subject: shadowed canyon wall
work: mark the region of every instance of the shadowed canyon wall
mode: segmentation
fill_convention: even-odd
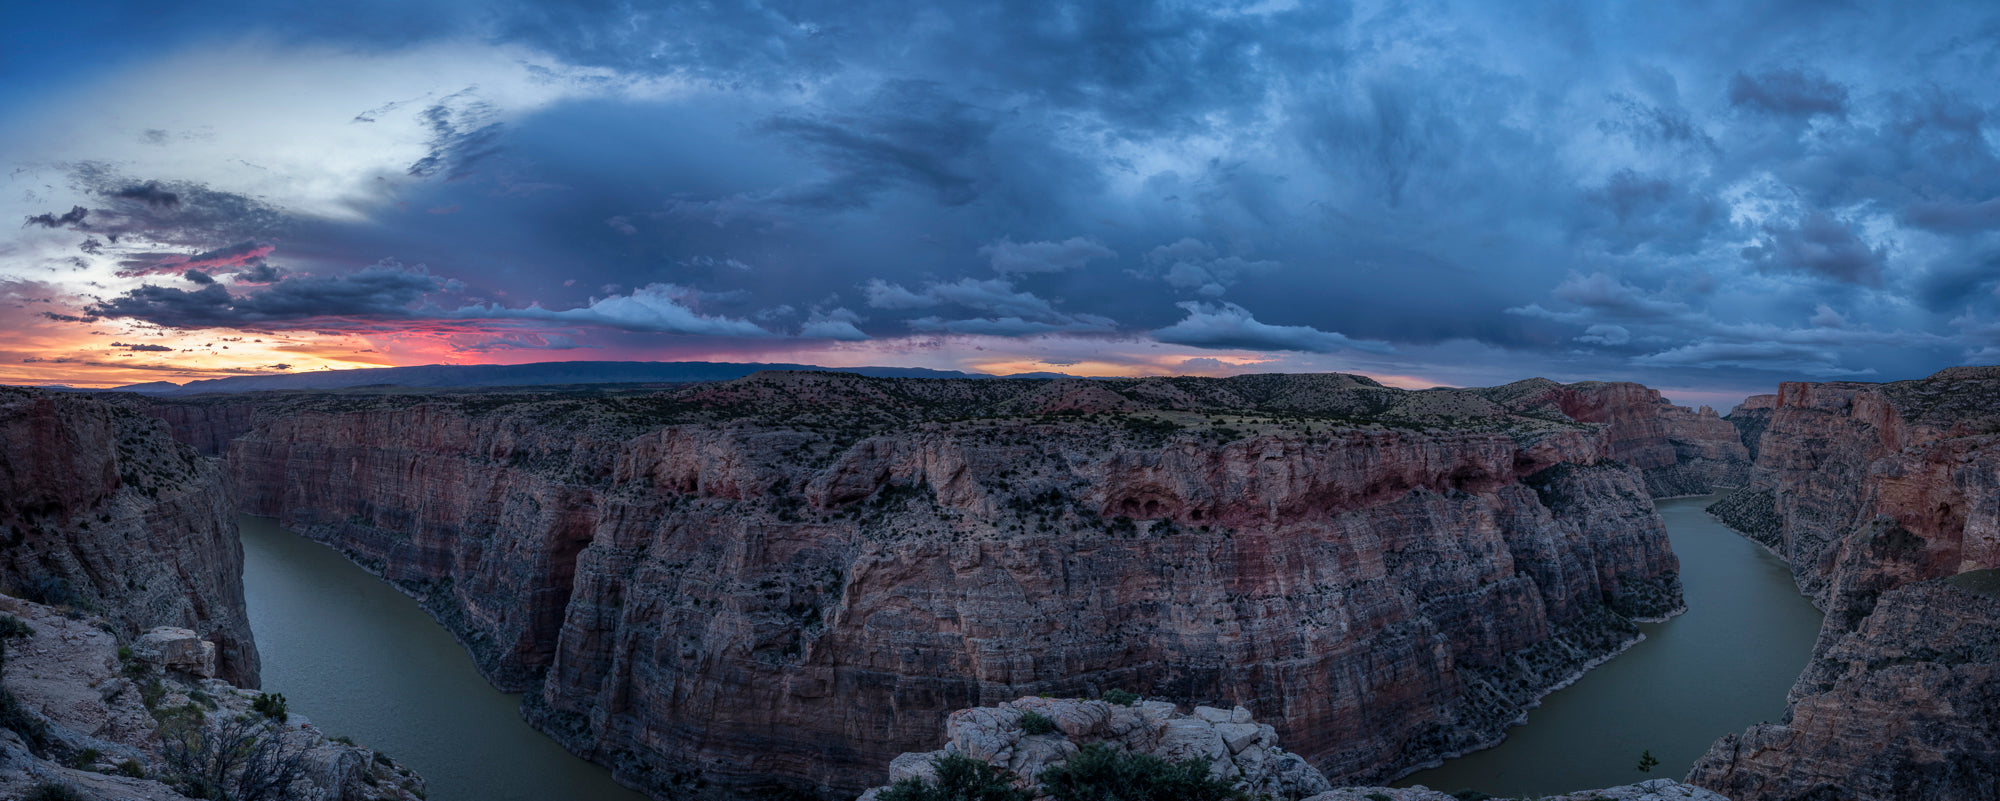
[[[256,686],[257,656],[245,611],[241,581],[242,553],[235,526],[236,505],[219,466],[173,440],[157,420],[87,396],[0,386],[0,555],[0,591],[37,601],[101,612],[129,638],[156,626],[188,627],[218,645],[219,675],[241,686]]]
[[[612,766],[623,780],[669,796],[769,784],[850,792],[874,784],[895,754],[929,748],[945,712],[1033,694],[1088,695],[1115,688],[1189,702],[1246,705],[1278,727],[1288,744],[1338,780],[1377,780],[1493,741],[1535,698],[1635,638],[1633,621],[1679,610],[1678,568],[1649,498],[1729,480],[1724,463],[1743,448],[1728,422],[1672,406],[1638,385],[1529,382],[1482,390],[1401,391],[1342,375],[1095,381],[910,380],[823,373],[774,373],[654,393],[263,396],[137,402],[191,441],[226,450],[243,506],[339,548],[423,600],[499,686],[527,691],[530,719],[574,750]]]

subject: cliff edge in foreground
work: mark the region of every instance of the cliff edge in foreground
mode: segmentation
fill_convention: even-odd
[[[1122,698],[1111,701],[1028,697],[990,707],[956,710],[946,720],[944,745],[936,751],[902,754],[889,764],[889,784],[864,792],[859,801],[895,801],[922,796],[925,789],[959,789],[985,765],[988,787],[1012,789],[1015,801],[1069,801],[1104,797],[1114,790],[1122,798],[1172,798],[1183,801],[1456,801],[1461,798],[1419,786],[1401,789],[1363,786],[1334,788],[1326,778],[1280,745],[1271,726],[1257,723],[1248,709],[1200,707],[1184,713],[1173,703]],[[1712,792],[1662,778],[1633,785],[1540,797],[1535,801],[1729,801]]]

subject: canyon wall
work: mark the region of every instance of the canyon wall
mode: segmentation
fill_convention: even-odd
[[[1791,565],[1797,584],[1828,613],[1812,661],[1792,691],[1787,719],[1723,738],[1695,767],[1688,780],[1743,801],[1771,799],[1947,799],[2000,797],[2000,620],[1992,573],[2000,560],[2000,368],[1954,368],[1920,381],[1888,383],[1786,383],[1773,401],[1748,488],[1712,510],[1726,522],[1770,547]]]
[[[0,387],[0,538],[0,592],[102,613],[129,637],[158,625],[193,629],[220,647],[220,675],[240,685],[256,686],[259,665],[244,606],[241,578],[242,554],[235,526],[236,505],[219,466],[174,441],[161,423],[124,408],[80,395]]]
[[[1385,780],[1434,759],[1491,744],[1539,695],[1634,640],[1634,619],[1668,616],[1681,607],[1676,563],[1648,496],[1652,469],[1716,480],[1702,460],[1730,458],[1711,413],[1678,415],[1642,386],[1527,383],[1486,390],[1401,391],[1342,375],[1095,381],[898,380],[825,373],[775,373],[665,392],[594,397],[496,394],[267,397],[226,453],[244,508],[336,546],[421,599],[500,687],[525,691],[532,722],[633,785],[670,797],[770,786],[849,793],[876,783],[891,757],[928,748],[947,711],[1036,694],[1087,695],[1115,688],[1180,702],[1247,706],[1337,781]],[[160,401],[189,432],[227,428],[200,410],[222,400]]]
[[[1656,390],[1630,382],[1583,382],[1565,385],[1542,379],[1533,379],[1482,391],[1517,413],[1555,415],[1580,422],[1605,424],[1609,456],[1641,470],[1649,493],[1658,498],[1708,494],[1720,488],[1742,486],[1747,480],[1750,455],[1739,429],[1706,405],[1693,410],[1670,403]]]

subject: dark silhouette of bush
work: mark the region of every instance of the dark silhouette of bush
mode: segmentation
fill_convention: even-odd
[[[260,693],[252,699],[251,709],[259,714],[282,723],[288,721],[288,711],[285,697],[280,693]]]
[[[1140,700],[1140,696],[1134,693],[1118,689],[1104,691],[1101,697],[1103,701],[1116,705],[1129,707]]]
[[[86,801],[86,797],[69,785],[55,782],[43,782],[38,784],[25,795],[21,797],[22,801]]]
[[[1098,743],[1084,746],[1067,760],[1044,771],[1040,777],[1044,792],[1058,801],[1248,801],[1249,797],[1222,780],[1210,778],[1210,765],[1200,760],[1169,762],[1153,755],[1132,753]]]
[[[1055,733],[1058,727],[1052,719],[1036,711],[1029,710],[1023,713],[1019,721],[1020,727],[1025,734],[1032,735],[1038,735]]]
[[[949,754],[934,760],[933,765],[938,781],[933,785],[916,778],[903,779],[878,795],[878,801],[1031,801],[1032,796],[1012,786],[1008,772],[979,760],[959,754]]]

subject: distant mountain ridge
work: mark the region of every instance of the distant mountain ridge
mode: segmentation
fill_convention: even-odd
[[[770,370],[841,372],[877,377],[967,378],[998,378],[1002,377],[956,371],[895,367],[863,367],[841,368],[796,364],[686,362],[571,361],[505,365],[433,365],[324,371],[279,375],[242,376],[194,381],[178,385],[163,381],[122,386],[100,391],[131,392],[150,395],[183,395],[288,390],[325,390],[377,385],[435,388],[562,385],[575,384],[727,381]],[[1057,373],[1032,373],[1004,377],[1021,378],[1067,378]]]

